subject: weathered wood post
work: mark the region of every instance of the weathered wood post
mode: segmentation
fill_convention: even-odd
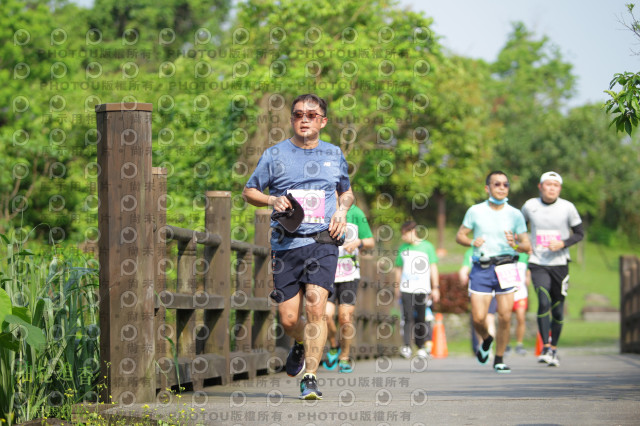
[[[259,351],[264,351],[274,354],[276,342],[274,331],[274,323],[276,316],[276,306],[274,302],[269,311],[254,311],[253,336],[253,347]],[[269,297],[273,284],[273,279],[269,267],[271,259],[269,255],[265,256],[256,256],[254,270],[254,297]],[[259,246],[270,248],[270,220],[271,210],[264,209],[260,209],[255,211],[255,226],[254,243]]]
[[[634,256],[629,255],[620,257],[619,265],[620,277],[620,349],[621,353],[640,353],[640,258]]]
[[[195,295],[196,291],[195,265],[196,259],[196,251],[197,247],[195,237],[192,237],[190,241],[186,242],[182,241],[178,242],[177,283],[177,294]],[[195,358],[196,354],[195,334],[196,322],[195,313],[194,309],[177,309],[176,314],[176,330],[178,362],[183,361],[190,362]],[[186,376],[187,372],[180,372],[180,383],[192,382],[194,389],[199,391],[202,387],[201,380],[196,380],[194,377]],[[194,307],[192,302],[189,307]]]
[[[207,294],[223,296],[224,308],[221,310],[205,312],[204,322],[209,331],[208,335],[204,343],[204,352],[219,355],[224,361],[224,370],[221,374],[222,385],[228,383],[230,379],[230,346],[229,329],[231,284],[230,280],[231,264],[231,193],[227,191],[207,191],[205,195],[208,199],[205,216],[205,227],[207,232],[214,234],[219,234],[222,238],[220,245],[214,248],[206,247],[205,252],[205,260],[209,265],[205,278],[204,288]]]
[[[154,357],[155,346],[153,321],[155,304],[153,260],[154,256],[153,222],[147,219],[153,216],[150,204],[151,199],[152,163],[151,103],[110,103],[96,106],[98,138],[97,160],[101,171],[98,179],[99,197],[100,326],[101,330],[101,361],[102,375],[108,377],[104,397],[111,396],[113,401],[124,405],[136,402],[154,401],[156,387]]]
[[[166,277],[166,267],[168,259],[166,237],[166,198],[167,168],[154,167],[152,173],[152,198],[151,205],[153,209],[154,219],[153,223],[154,229],[154,288],[157,295],[154,323],[154,338],[156,343],[155,352],[155,359],[159,366],[160,374],[156,376],[156,388],[166,391],[168,385],[167,374],[173,370],[173,365],[167,337],[172,337],[166,323],[166,309],[162,301],[167,286]]]

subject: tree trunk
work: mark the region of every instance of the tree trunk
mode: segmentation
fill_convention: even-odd
[[[437,205],[437,227],[438,231],[437,246],[438,251],[444,251],[445,225],[446,227],[446,200],[445,195],[436,190],[435,194]]]

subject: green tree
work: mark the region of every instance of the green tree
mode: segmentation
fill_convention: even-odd
[[[638,125],[640,118],[640,73],[626,72],[615,74],[610,83],[609,90],[604,91],[612,98],[605,102],[606,111],[616,115],[611,122],[611,125],[615,124],[615,127],[618,132],[624,131],[630,135]],[[631,19],[630,24],[622,19],[622,24],[634,34],[637,39],[640,39],[640,22],[635,16],[633,12],[635,5],[631,3],[626,5]],[[614,88],[619,85],[621,88],[615,92]],[[638,55],[640,52],[633,52]]]
[[[551,160],[550,169],[567,171],[567,179],[563,189],[563,196],[575,202],[576,206],[587,222],[620,232],[632,241],[638,241],[640,237],[640,217],[637,213],[640,206],[639,198],[628,195],[640,192],[640,180],[637,171],[640,166],[640,145],[637,138],[631,139],[621,136],[608,126],[610,118],[598,105],[587,105],[570,111],[555,142],[559,149],[559,155]]]
[[[458,57],[454,57],[446,61],[446,65],[440,68],[441,72],[436,75],[433,102],[434,119],[432,138],[434,143],[446,149],[441,162],[436,164],[430,177],[434,182],[435,190],[433,194],[437,208],[438,248],[443,248],[444,229],[446,221],[446,202],[468,206],[484,194],[482,186],[477,183],[483,181],[488,163],[492,157],[494,147],[502,131],[502,124],[492,117],[490,88],[492,84],[489,66],[485,62]]]
[[[517,197],[522,188],[534,187],[537,180],[544,169],[546,159],[555,157],[557,153],[552,140],[562,121],[561,108],[565,100],[569,99],[573,92],[575,79],[571,72],[571,65],[563,60],[559,51],[551,43],[547,37],[536,38],[522,23],[516,23],[504,47],[492,67],[497,83],[493,89],[495,115],[504,125],[504,135],[502,141],[497,145],[491,168],[504,170],[512,177],[513,201],[523,201]]]

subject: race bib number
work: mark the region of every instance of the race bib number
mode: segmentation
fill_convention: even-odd
[[[325,222],[325,190],[307,190],[296,189],[287,191],[300,203],[303,208],[305,216],[304,215],[303,223],[311,223],[316,224]]]
[[[342,258],[338,260],[337,267],[335,276],[336,280],[341,279],[347,278],[353,275],[356,271],[356,267],[354,262],[352,258]]]
[[[556,241],[561,240],[560,232],[555,230],[538,230],[536,233],[536,245],[538,250],[543,251],[548,250],[549,245],[552,241]]]
[[[511,263],[507,264],[501,265],[495,267],[495,271],[501,288],[505,289],[516,286],[520,283],[521,279],[516,263]]]

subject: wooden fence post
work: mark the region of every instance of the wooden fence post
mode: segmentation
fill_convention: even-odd
[[[219,234],[222,238],[221,244],[216,248],[205,247],[205,260],[209,265],[205,278],[205,292],[211,295],[221,295],[224,299],[224,310],[205,312],[204,322],[209,332],[204,344],[204,352],[222,357],[224,361],[224,370],[221,374],[222,384],[227,384],[230,379],[230,344],[229,331],[231,283],[231,193],[227,191],[207,191],[205,195],[208,199],[205,216],[205,228],[208,233]]]
[[[154,357],[155,347],[153,315],[155,306],[153,260],[154,241],[153,237],[152,210],[149,205],[151,198],[152,165],[151,118],[152,105],[144,103],[119,103],[96,105],[98,140],[97,160],[101,171],[98,179],[99,195],[99,228],[101,363],[103,376],[108,376],[105,393],[123,405],[154,400],[156,387]]]
[[[166,277],[166,266],[168,259],[166,237],[166,198],[167,168],[154,167],[152,171],[152,214],[154,214],[154,259],[153,263],[155,291],[157,299],[154,322],[154,336],[156,344],[155,351],[155,359],[161,371],[156,376],[156,388],[166,391],[168,387],[167,375],[171,373],[174,368],[170,353],[169,343],[165,337],[171,337],[166,322],[166,309],[162,302],[164,292],[167,288]]]
[[[178,360],[181,365],[185,361],[189,366],[196,356],[195,332],[196,326],[195,309],[176,309],[176,341]],[[195,266],[196,258],[196,246],[195,236],[188,242],[179,241],[178,246],[177,279],[177,286],[176,293],[195,296],[196,290]],[[202,380],[198,377],[193,377],[191,368],[188,368],[184,371],[180,371],[180,383],[186,383],[191,382],[193,386],[193,390],[202,390]]]
[[[619,269],[620,275],[620,348],[621,353],[640,353],[640,258],[628,255],[620,257],[620,265]]]
[[[270,311],[258,311],[254,312],[253,336],[253,347],[259,351],[266,351],[273,355],[275,351],[276,342],[274,332],[274,323],[276,316],[276,305],[273,303]],[[269,297],[273,284],[273,279],[269,267],[271,259],[269,255],[265,257],[257,256],[253,258],[255,263],[254,272],[254,297]],[[270,248],[270,220],[271,210],[261,209],[255,211],[255,228],[254,243],[259,246]]]

